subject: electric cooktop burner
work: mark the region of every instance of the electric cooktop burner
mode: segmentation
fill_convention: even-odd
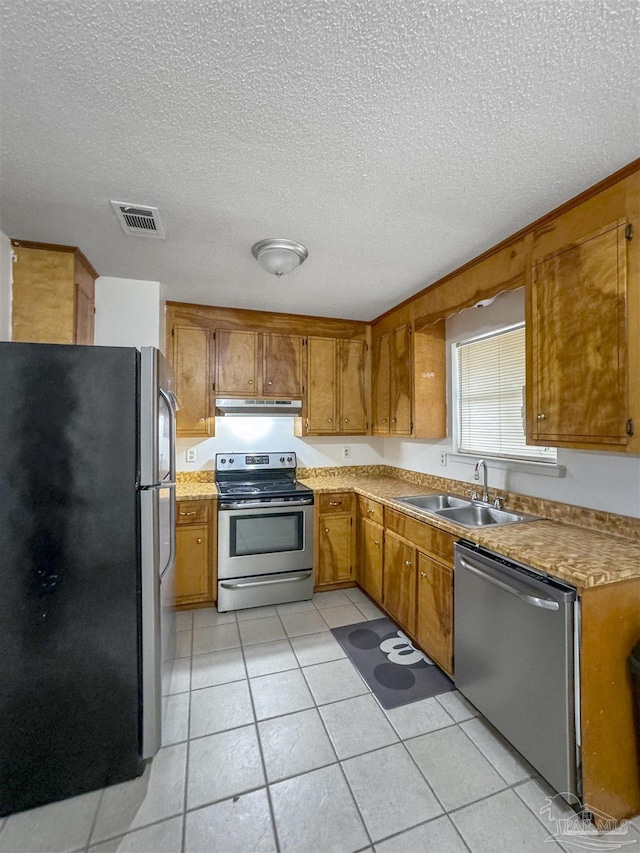
[[[268,495],[273,498],[285,498],[292,500],[312,494],[310,489],[296,481],[296,455],[293,451],[283,453],[238,453],[216,454],[216,468],[215,479],[220,495],[232,499],[249,499],[253,496]]]

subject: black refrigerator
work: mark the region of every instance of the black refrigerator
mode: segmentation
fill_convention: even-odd
[[[171,657],[175,531],[175,403],[172,371],[158,350],[0,342],[0,817],[135,777],[161,745],[162,663]]]

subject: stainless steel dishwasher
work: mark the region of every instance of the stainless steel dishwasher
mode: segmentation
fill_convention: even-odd
[[[559,793],[580,796],[577,634],[579,614],[576,590],[569,585],[463,540],[455,545],[455,668],[456,686]]]

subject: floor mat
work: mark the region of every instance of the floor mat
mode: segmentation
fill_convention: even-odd
[[[393,621],[386,617],[366,622],[332,629],[332,633],[385,709],[389,709],[454,690],[455,686],[451,679],[420,650],[414,647],[411,641]]]

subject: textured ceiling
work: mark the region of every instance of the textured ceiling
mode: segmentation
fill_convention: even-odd
[[[2,152],[0,228],[11,237],[79,245],[102,275],[161,280],[170,299],[234,306],[370,319],[640,155],[640,6],[638,0],[544,0],[216,0],[5,0],[2,12]],[[293,239],[309,247],[309,260],[281,281],[263,272],[249,253],[253,242],[272,235]],[[166,231],[166,241],[124,237],[108,202],[113,199],[159,206]]]

